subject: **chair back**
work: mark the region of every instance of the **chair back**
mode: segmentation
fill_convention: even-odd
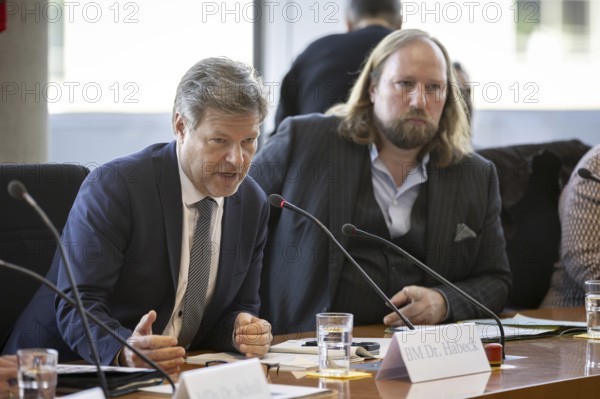
[[[61,234],[70,210],[81,185],[89,171],[87,167],[71,164],[46,163],[30,164],[0,163],[0,259],[24,267],[42,275],[46,274],[50,267],[56,250],[56,244],[54,238],[37,213],[25,202],[14,199],[7,191],[8,184],[15,179],[22,182],[29,193],[46,213]],[[3,347],[19,315],[40,285],[27,276],[0,267],[0,349]]]
[[[538,308],[549,288],[554,266],[558,260],[561,231],[558,209],[559,195],[580,158],[591,148],[587,145],[577,140],[560,141],[481,149],[476,152],[495,163],[497,169],[502,200],[502,209],[501,218],[507,245],[507,253],[513,277],[513,288],[508,307],[512,309]]]

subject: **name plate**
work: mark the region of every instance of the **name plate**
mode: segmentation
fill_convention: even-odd
[[[448,324],[444,325],[419,327],[415,330],[410,330],[395,333],[388,349],[376,378],[380,380],[398,378],[408,375],[412,383],[492,371],[479,335],[474,324]]]
[[[271,395],[262,366],[257,358],[245,360],[183,372],[180,376],[180,384],[173,397],[177,399],[200,399],[204,398],[219,399],[239,398],[252,399],[270,399]]]

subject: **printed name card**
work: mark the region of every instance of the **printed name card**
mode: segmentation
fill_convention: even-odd
[[[408,375],[412,383],[491,371],[480,337],[474,324],[448,324],[436,326],[425,326],[412,330],[395,333],[376,378],[380,380],[397,378]]]
[[[270,399],[271,395],[262,367],[258,359],[254,358],[235,362],[183,372],[180,377],[180,384],[173,398],[178,399],[199,399],[203,398],[220,399],[240,398],[251,399]]]

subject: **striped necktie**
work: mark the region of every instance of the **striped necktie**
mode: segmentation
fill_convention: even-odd
[[[211,264],[211,254],[210,231],[213,209],[217,204],[211,197],[207,197],[202,200],[194,204],[198,212],[198,216],[194,232],[193,241],[190,256],[187,287],[185,292],[184,301],[182,325],[177,344],[187,349],[197,334],[203,317]]]

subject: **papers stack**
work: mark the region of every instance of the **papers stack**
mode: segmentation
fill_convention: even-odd
[[[279,344],[271,346],[270,351],[261,359],[261,363],[270,364],[278,363],[282,371],[310,371],[318,369],[318,346],[304,346],[305,342],[315,340],[313,339],[300,339],[296,340],[289,340]],[[378,355],[372,354],[361,347],[351,346],[351,363],[361,363],[366,359],[379,358],[383,357],[389,345],[390,339],[388,338],[377,339],[373,338],[354,338],[353,341],[374,341],[380,343],[381,348]],[[189,357],[187,358],[187,362],[193,364],[204,364],[210,361],[222,361],[229,362],[246,359],[244,355],[233,353],[210,353]]]

